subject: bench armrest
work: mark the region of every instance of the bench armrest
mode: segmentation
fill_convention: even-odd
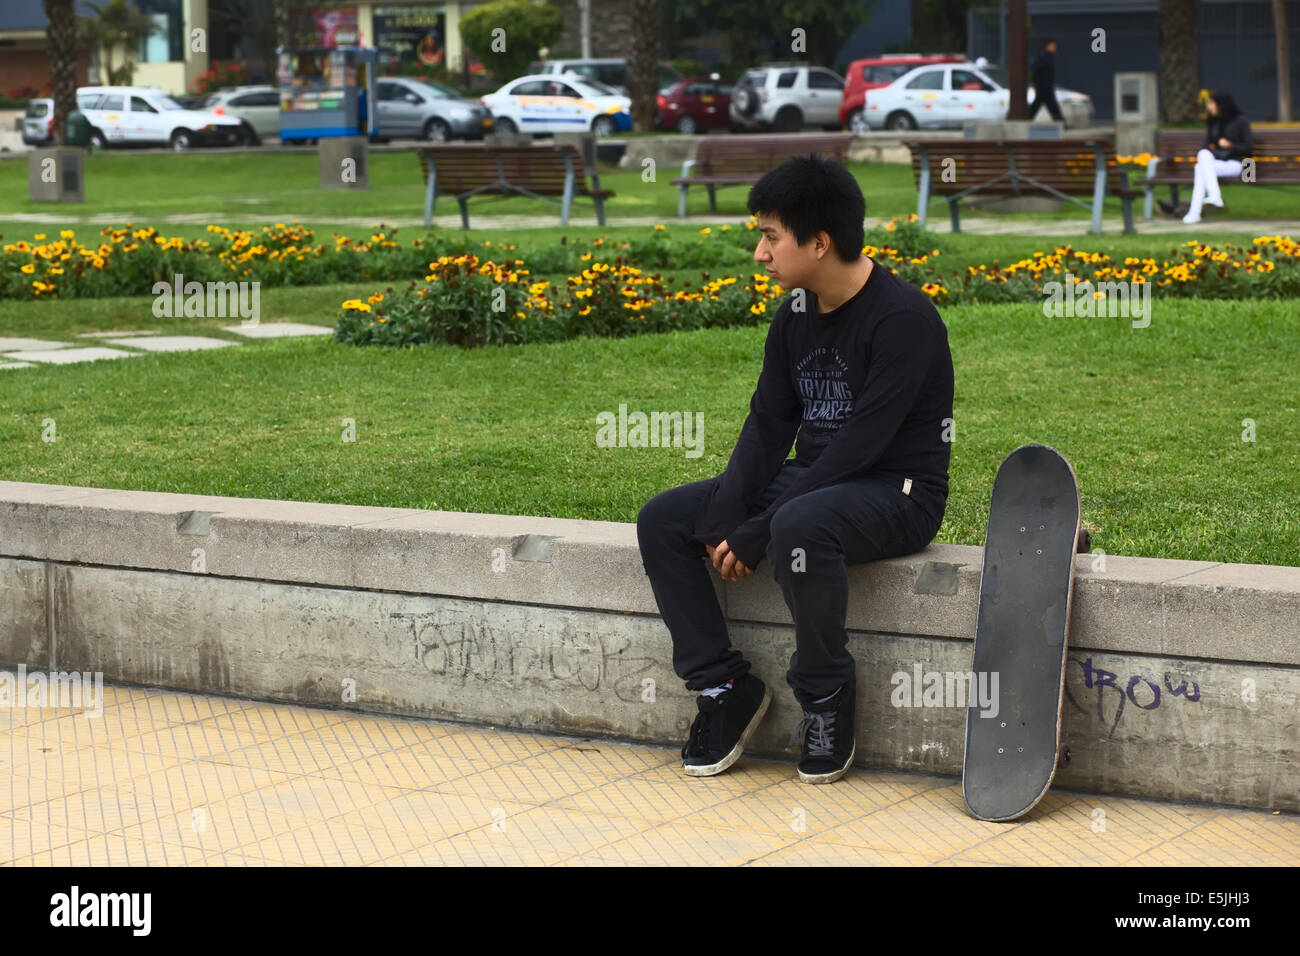
[[[683,162],[681,173],[681,178],[689,178],[690,170],[697,164],[697,160],[691,159]]]

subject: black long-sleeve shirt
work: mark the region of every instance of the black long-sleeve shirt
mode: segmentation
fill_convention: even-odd
[[[767,336],[763,366],[747,417],[727,467],[695,529],[695,539],[713,546],[725,539],[738,560],[753,570],[762,559],[770,539],[770,520],[783,503],[800,494],[874,474],[898,480],[901,491],[910,477],[910,495],[938,523],[947,501],[954,380],[946,326],[925,294],[876,263],[861,291],[827,314],[818,314],[815,294],[807,293],[807,311],[794,312],[790,296],[778,307]],[[784,464],[797,432],[796,461],[809,466],[766,510],[752,517],[747,513]]]

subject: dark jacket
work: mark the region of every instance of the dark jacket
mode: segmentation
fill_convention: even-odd
[[[1034,89],[1039,92],[1050,93],[1054,91],[1055,81],[1054,54],[1042,49],[1030,64],[1030,70]]]
[[[1247,118],[1237,110],[1230,98],[1224,97],[1224,101],[1216,99],[1220,109],[1220,115],[1208,117],[1204,147],[1210,149],[1219,159],[1245,159],[1253,154],[1253,137]],[[1229,140],[1232,144],[1225,154],[1217,143],[1221,137]]]

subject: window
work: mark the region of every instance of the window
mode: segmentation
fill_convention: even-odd
[[[547,81],[535,81],[520,82],[509,91],[509,95],[522,96],[529,96],[548,95],[547,91],[548,85]]]
[[[580,94],[572,87],[567,84],[558,82],[555,82],[551,84],[551,89],[548,95],[576,98],[580,98]]]
[[[186,25],[184,19],[183,0],[135,0],[127,6],[135,6],[147,18],[154,29],[154,33],[140,41],[137,58],[139,62],[177,62],[185,60]]]
[[[28,118],[42,118],[50,114],[51,109],[50,104],[44,101],[36,100],[29,103],[25,116]]]
[[[792,88],[795,84],[797,76],[797,71],[784,71],[779,76],[777,82],[777,88]]]
[[[809,88],[823,90],[843,90],[844,83],[834,74],[824,70],[814,70],[809,72]]]
[[[130,111],[141,113],[157,113],[158,111],[151,106],[147,101],[138,96],[130,96]]]
[[[706,83],[697,82],[690,84],[685,88],[684,93],[691,96],[712,95],[714,91],[711,85]]]
[[[951,71],[951,89],[955,91],[969,91],[992,92],[994,88],[974,73],[967,70],[955,69]]]
[[[923,71],[907,82],[906,88],[916,90],[941,90],[943,86],[944,71],[936,69]]]
[[[901,76],[910,70],[911,66],[901,65],[864,67],[864,78],[865,82],[891,84]]]
[[[124,110],[124,100],[122,94],[104,94],[97,108],[101,110],[118,111]]]
[[[79,110],[85,110],[97,108],[97,104],[102,99],[102,94],[95,93],[91,94],[84,94],[77,97]]]

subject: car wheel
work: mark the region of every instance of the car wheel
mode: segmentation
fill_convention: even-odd
[[[773,125],[774,130],[778,132],[799,132],[803,127],[803,117],[799,110],[793,107],[784,107],[776,115]]]
[[[447,142],[451,137],[451,129],[448,123],[438,118],[432,118],[424,126],[422,134],[423,139],[430,142],[440,143]]]
[[[246,124],[241,124],[236,134],[234,145],[238,147],[246,147],[256,145],[257,141],[256,135],[252,128]]]
[[[916,130],[918,128],[915,119],[908,113],[904,111],[900,111],[891,115],[886,122],[886,128],[891,130],[904,131]]]
[[[592,132],[597,136],[607,136],[615,132],[615,126],[612,117],[605,115],[594,117],[592,124]]]
[[[170,141],[172,149],[177,152],[182,152],[191,149],[193,145],[193,135],[189,130],[183,129],[179,129],[173,132]]]
[[[103,133],[97,129],[92,129],[89,139],[90,146],[97,149],[103,149],[107,147],[107,141]]]
[[[509,118],[502,117],[495,120],[494,126],[494,130],[499,133],[508,134],[513,134],[519,132],[516,124]]]
[[[678,120],[676,124],[676,128],[678,132],[683,134],[692,135],[698,132],[698,126],[694,117],[689,114],[684,114]]]
[[[848,121],[848,129],[855,133],[864,133],[870,131],[865,116],[865,111],[862,109],[858,109],[849,114]]]
[[[743,116],[751,116],[755,111],[758,104],[757,92],[748,86],[741,86],[735,90],[733,98],[737,111]]]

